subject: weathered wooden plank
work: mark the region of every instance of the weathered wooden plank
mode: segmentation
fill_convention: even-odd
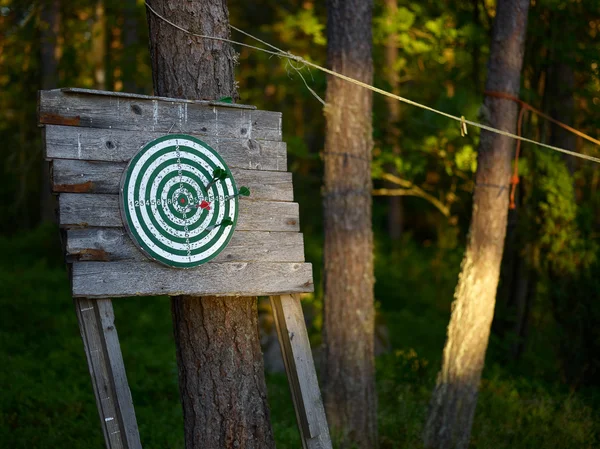
[[[117,416],[116,417],[119,421],[119,426],[125,442],[125,447],[132,449],[141,449],[141,443],[130,389],[128,383],[120,346],[118,335],[116,330],[114,313],[111,300],[109,299],[102,299],[96,301],[97,310],[96,314],[101,326],[105,352],[111,386],[113,388],[116,405]]]
[[[74,301],[94,392],[107,449],[141,449],[141,445],[130,391],[128,385],[114,321],[114,316],[111,299],[92,300],[88,298],[75,298]]]
[[[313,359],[299,296],[295,295],[270,296],[280,344],[295,409],[304,449],[331,449],[332,446]]]
[[[123,225],[118,203],[119,196],[107,194],[65,193],[59,195],[59,223],[61,227],[122,227]],[[280,231],[299,232],[299,215],[298,204],[289,202],[253,201],[243,198],[239,202],[239,213],[236,229],[244,231]]]
[[[236,230],[226,248],[214,259],[208,263],[233,262],[247,262],[251,261],[264,262],[304,262],[303,236],[299,233],[291,232],[272,232],[240,231]],[[124,228],[84,228],[82,229],[69,229],[66,234],[66,254],[68,262],[83,261],[148,261],[147,257],[134,245]]]
[[[52,162],[52,187],[54,192],[89,193],[119,193],[121,177],[127,163],[98,162],[58,159]],[[238,187],[245,186],[250,188],[252,200],[293,201],[292,173],[287,172],[265,171],[237,169],[231,169],[233,176]]]
[[[196,104],[211,105],[239,109],[248,109],[255,110],[257,106],[221,102],[219,101],[194,100],[152,96],[148,95],[123,92],[115,92],[81,88],[59,88],[62,92],[74,94],[100,95],[105,96],[110,96],[122,98],[140,99],[182,102]]]
[[[71,126],[144,131],[190,133],[228,138],[239,138],[273,140],[281,140],[281,113],[240,109],[186,102],[170,99],[160,99],[133,98],[118,96],[92,95],[81,93],[66,93],[60,90],[40,91],[39,102],[39,123],[46,124],[67,125]]]
[[[129,261],[121,262],[77,262],[72,264],[72,293],[74,297],[116,297],[166,295],[172,296],[183,295],[201,296],[206,295],[229,296],[266,296],[286,293],[313,292],[312,267],[307,263],[208,263],[192,269],[185,270],[169,268],[150,261],[141,262]]]
[[[45,157],[49,159],[72,159],[94,161],[104,161],[127,162],[147,143],[166,134],[166,132],[137,131],[114,129],[101,129],[54,125],[46,125],[45,130]],[[230,168],[283,171],[287,171],[287,157],[286,146],[284,142],[265,140],[258,140],[246,138],[236,139],[201,135],[194,133],[190,133],[215,149],[224,159]]]

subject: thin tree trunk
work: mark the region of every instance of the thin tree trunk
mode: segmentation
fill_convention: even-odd
[[[573,96],[575,84],[573,68],[568,64],[560,62],[555,62],[549,67],[545,95],[548,96],[549,109],[548,114],[557,120],[572,126],[575,106],[574,97]],[[576,136],[572,133],[554,124],[551,124],[550,139],[550,144],[574,151],[576,150]],[[564,160],[572,175],[574,171],[574,164],[575,158],[569,157],[565,155]]]
[[[123,59],[121,64],[122,72],[122,76],[124,91],[133,93],[137,92],[136,74],[137,72],[137,48],[138,42],[137,9],[136,0],[124,0],[123,15],[123,22],[124,26],[123,33]]]
[[[94,11],[95,11],[95,17],[91,32],[92,44],[91,53],[93,72],[94,84],[96,89],[103,90],[106,88],[106,52],[107,48],[106,41],[106,20],[104,0],[97,0]]]
[[[530,304],[531,296],[530,291],[532,287],[531,282],[531,273],[527,262],[522,256],[517,262],[517,268],[514,292],[514,301],[516,314],[513,326],[513,331],[515,340],[511,347],[511,357],[515,360],[519,359],[525,346],[525,335],[526,323],[529,317]]]
[[[522,256],[520,252],[519,231],[517,226],[519,210],[517,205],[517,209],[509,211],[507,219],[507,227],[505,239],[505,246],[501,266],[498,289],[497,288],[495,311],[491,332],[501,339],[505,338],[506,334],[510,329],[513,323],[512,316],[512,312],[514,308],[514,290],[515,280],[518,276],[517,268],[518,262]],[[523,185],[519,185],[520,190]]]
[[[60,27],[60,0],[48,0],[42,4],[40,15],[40,34],[41,44],[40,48],[41,66],[41,88],[45,90],[58,87],[58,59],[57,55],[58,39]],[[42,169],[41,194],[40,198],[41,206],[41,221],[55,221],[55,215],[56,201],[51,192],[50,187],[49,162],[42,160],[41,171]]]
[[[478,159],[472,218],[467,246],[455,295],[443,356],[442,366],[432,398],[424,435],[424,442],[427,447],[439,449],[468,447],[492,320],[507,223],[508,199],[508,189],[497,186],[508,186],[514,142],[506,137],[482,131]],[[518,96],[523,58],[529,0],[499,0],[493,31],[486,90],[504,92]],[[518,106],[512,101],[487,97],[485,101],[492,126],[515,133]]]
[[[377,448],[376,400],[374,366],[373,240],[371,225],[371,178],[370,169],[372,146],[372,95],[369,91],[329,76],[327,88],[324,193],[325,246],[324,251],[324,392],[327,417],[334,434],[341,438],[343,448],[353,444],[362,449]],[[328,0],[328,63],[330,68],[368,83],[373,80],[371,31],[372,2],[357,0]]]
[[[386,97],[386,101],[388,110],[388,125],[387,138],[393,154],[395,158],[400,156],[400,143],[399,145],[400,133],[399,125],[400,117],[400,104],[397,100]],[[391,32],[388,37],[385,52],[385,65],[387,72],[387,78],[392,93],[399,95],[399,86],[400,86],[398,73],[395,67],[398,58],[397,33]],[[399,240],[403,231],[403,205],[401,196],[389,196],[388,201],[388,234],[392,240]],[[398,9],[397,0],[385,0],[386,12],[392,21],[395,17]],[[398,174],[395,165],[392,164],[387,170],[394,175]],[[396,184],[386,182],[386,188],[397,188]]]
[[[473,84],[477,93],[480,88],[480,64],[481,52],[479,42],[478,42],[473,46],[472,55],[472,74]],[[473,24],[477,27],[481,27],[480,19],[479,0],[472,0],[473,12]]]
[[[269,416],[262,356],[259,343],[256,298],[179,297],[172,299],[172,312],[179,370],[180,394],[184,413],[185,443],[187,449],[218,449],[227,448],[250,449],[267,449],[275,447]],[[237,97],[234,81],[234,50],[225,42],[202,40],[184,33],[164,22],[148,10],[152,69],[156,95],[192,99],[216,99],[226,96]],[[196,33],[229,38],[229,20],[226,2],[222,0],[207,2],[172,2],[165,0],[154,0],[149,4],[162,16],[184,28]]]
[[[58,83],[58,62],[57,53],[58,39],[60,28],[60,0],[46,0],[42,5],[40,13],[41,65],[41,83],[42,89],[52,89],[57,87]]]

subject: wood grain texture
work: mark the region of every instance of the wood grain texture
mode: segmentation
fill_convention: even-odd
[[[208,263],[235,262],[304,262],[303,236],[299,233],[291,232],[271,232],[241,231],[237,229],[227,247],[215,258]],[[87,228],[83,229],[71,229],[66,232],[66,250],[67,262],[90,261],[148,261],[147,257],[135,246],[124,228]]]
[[[281,113],[254,110],[229,108],[193,102],[193,103],[171,99],[160,100],[64,92],[60,90],[46,90],[39,93],[39,123],[83,127],[139,131],[188,133],[225,138],[239,138],[265,140],[281,140]]]
[[[271,303],[283,358],[288,378],[304,449],[331,449],[332,446],[325,413],[307,332],[300,300],[298,295],[270,296]]]
[[[110,193],[115,194],[119,193],[121,178],[127,163],[98,162],[57,159],[52,162],[52,186],[54,192],[93,193]],[[292,174],[288,172],[264,171],[237,169],[230,169],[238,187],[247,186],[251,192],[251,199],[256,200],[287,201],[293,201]]]
[[[176,98],[163,97],[140,94],[125,92],[114,92],[91,89],[66,87],[68,88],[60,88],[61,91],[65,93],[76,94],[97,95],[108,96],[123,98],[153,100],[183,102],[188,103],[224,107],[238,109],[248,109],[253,110],[257,109],[256,106],[250,105],[245,105],[237,103],[228,103],[219,101],[205,100],[195,100]]]
[[[128,385],[116,329],[114,323],[114,316],[111,299],[92,300],[88,298],[76,298],[74,301],[94,392],[107,449],[141,449],[141,445],[130,390]]]
[[[313,292],[312,266],[307,263],[211,263],[187,270],[169,268],[150,261],[139,262],[135,261],[123,261],[121,262],[77,262],[72,264],[72,293],[74,297],[93,297],[97,298],[164,295],[175,296],[181,295],[202,296],[208,295],[221,296],[266,296],[287,293]]]
[[[45,145],[45,158],[50,159],[71,159],[97,161],[127,162],[147,143],[159,137],[164,136],[168,132],[157,132],[141,130],[103,129],[55,125],[46,125],[44,133]],[[287,171],[286,143],[280,141],[258,140],[247,137],[241,138],[230,138],[211,136],[190,132],[189,134],[205,142],[221,155],[230,168],[240,168],[258,170],[264,170]]]
[[[118,203],[119,195],[64,193],[59,195],[59,226],[64,227],[122,227],[123,225]],[[244,231],[270,231],[299,232],[299,212],[297,203],[265,201],[251,201],[244,198],[239,200],[239,213],[236,229]]]

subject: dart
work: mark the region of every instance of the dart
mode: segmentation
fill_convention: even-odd
[[[207,227],[206,230],[210,231],[220,226],[229,226],[233,225],[233,221],[229,218],[224,218],[220,223],[213,225]]]
[[[250,195],[250,190],[248,187],[242,186],[238,192],[236,194],[228,196],[225,197],[225,200],[230,200],[238,196],[242,196],[247,197]]]
[[[210,202],[206,201],[207,200],[202,200],[202,201],[194,207],[199,208],[203,210],[209,210],[211,209],[210,205],[211,206]]]
[[[210,182],[206,185],[205,189],[208,191],[216,182],[221,181],[226,179],[228,175],[226,170],[220,168],[216,168],[213,172],[213,177]]]

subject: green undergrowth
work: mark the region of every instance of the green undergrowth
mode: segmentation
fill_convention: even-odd
[[[28,448],[103,448],[102,435],[69,289],[67,275],[61,259],[56,230],[50,227],[10,239],[0,238],[0,380],[0,447],[13,449]],[[472,447],[480,449],[528,448],[587,449],[599,447],[600,419],[590,397],[599,393],[594,390],[575,393],[528,378],[523,374],[514,377],[508,368],[491,363],[485,371],[473,432]],[[382,299],[382,316],[389,330],[393,349],[377,359],[379,403],[379,430],[382,449],[421,447],[420,439],[429,399],[439,365],[448,311],[440,297],[419,298],[419,290],[413,284],[403,289],[404,303],[411,287],[415,303],[386,308],[388,298]],[[168,298],[131,298],[115,301],[115,314],[144,449],[183,448],[182,412],[179,404],[175,355]],[[285,375],[271,373],[267,378],[272,421],[278,449],[301,447]],[[413,276],[425,276],[428,270],[413,267]]]

